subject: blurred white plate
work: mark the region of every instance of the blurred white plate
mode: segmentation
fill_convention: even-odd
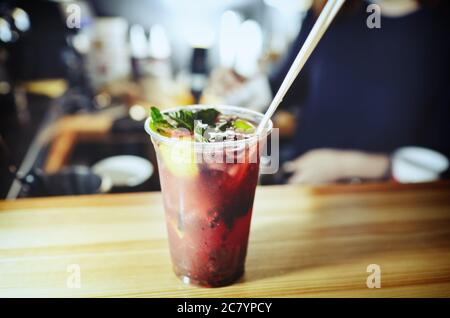
[[[430,149],[419,147],[404,147],[399,149],[393,154],[392,163],[392,171],[394,179],[402,183],[406,183],[427,182],[434,181],[439,179],[439,175],[447,169],[449,165],[448,159],[440,153]]]
[[[115,186],[124,186],[133,187],[143,183],[151,177],[154,171],[154,168],[152,164],[149,160],[136,156],[128,155],[117,156],[109,157],[98,162],[92,166],[93,173],[100,175],[101,177],[110,179],[114,187]]]

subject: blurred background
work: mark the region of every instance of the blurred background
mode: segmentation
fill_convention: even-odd
[[[159,191],[159,183],[154,149],[143,129],[143,123],[152,104],[162,108],[198,103],[215,104],[223,103],[234,104],[264,111],[271,99],[268,79],[280,69],[299,33],[313,3],[309,0],[167,0],[11,1],[0,2],[0,197],[7,198],[114,192]],[[276,119],[284,145],[288,148],[298,113],[296,108],[287,109],[286,114],[280,113]],[[438,160],[439,171],[424,181],[435,180],[449,166],[444,156],[444,164]],[[264,183],[282,183],[284,176],[268,178]]]

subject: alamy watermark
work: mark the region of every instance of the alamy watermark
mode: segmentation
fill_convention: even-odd
[[[79,264],[69,264],[66,269],[66,272],[69,273],[69,274],[66,280],[66,284],[67,288],[81,288],[81,268]]]
[[[377,264],[369,264],[367,267],[366,272],[371,274],[367,277],[366,283],[367,287],[371,289],[376,288],[381,288],[381,267]]]
[[[366,12],[371,14],[367,17],[366,22],[366,24],[369,29],[374,29],[374,28],[378,29],[381,28],[381,9],[379,5],[375,4],[369,4],[366,9]]]
[[[70,29],[80,29],[81,27],[81,9],[79,5],[75,4],[70,4],[65,8],[67,16],[66,21],[66,26]]]

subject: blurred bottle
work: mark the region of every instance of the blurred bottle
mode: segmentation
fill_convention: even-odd
[[[193,49],[190,67],[191,75],[191,92],[194,98],[196,103],[198,103],[203,91],[206,86],[208,80],[208,76],[209,70],[207,59],[208,59],[208,49],[203,47],[194,47]]]
[[[146,72],[149,68],[150,61],[150,57],[147,45],[147,39],[144,28],[140,25],[134,25],[130,27],[129,36],[129,40],[131,60],[132,70],[132,75],[134,80],[137,81],[143,77],[147,76]]]
[[[152,25],[148,37],[144,28],[140,25],[134,25],[130,28],[129,41],[133,74],[133,79],[139,84],[141,91],[141,97],[148,103],[161,106],[171,105],[173,90],[173,84],[171,62],[171,48],[164,28],[160,25]]]
[[[170,45],[165,29],[160,25],[155,25],[151,27],[149,38],[148,49],[151,63],[151,67],[149,73],[156,77],[161,78],[172,78],[172,69],[170,60],[171,58],[171,49]]]
[[[172,74],[171,63],[170,64],[171,50],[170,45],[164,28],[160,25],[155,25],[151,27],[148,38],[144,29],[141,25],[133,25],[130,29],[129,40],[132,63],[133,77],[136,81],[146,77],[163,78],[171,78]]]
[[[96,18],[94,24],[92,46],[88,54],[87,63],[88,73],[94,88],[98,88],[116,81],[126,80],[130,74],[130,57],[126,40],[127,38],[128,23],[124,18],[118,17],[104,17],[100,18]]]

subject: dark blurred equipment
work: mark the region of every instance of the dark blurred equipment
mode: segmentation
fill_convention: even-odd
[[[55,1],[43,0],[31,1],[17,0],[8,2],[20,7],[29,15],[32,28],[30,30],[27,37],[20,44],[16,49],[13,64],[14,69],[18,77],[22,80],[27,80],[47,78],[64,78],[69,79],[75,85],[79,85],[83,68],[80,68],[81,58],[79,53],[74,46],[73,38],[85,29],[90,27],[92,23],[92,18],[89,7],[85,1]],[[79,26],[68,26],[67,19],[71,12],[71,5],[81,9],[80,20]]]
[[[15,75],[14,71],[11,67],[15,49],[27,35],[30,29],[30,21],[28,13],[19,7],[13,6],[6,2],[0,3],[0,159],[0,172],[2,176],[0,183],[0,194],[6,193],[11,180],[8,176],[14,173],[17,168],[15,159],[8,144],[8,140],[14,137],[12,133],[13,129],[20,126],[22,122],[28,120],[27,106],[23,91],[15,88]]]
[[[10,178],[5,177],[13,173],[9,170],[14,166],[11,166],[11,163],[7,161],[10,157],[9,149],[7,147],[1,135],[0,136],[0,175],[2,176],[0,184],[0,193],[1,195],[6,194],[9,188],[10,182]]]
[[[1,104],[0,115],[5,116],[16,113],[14,91],[15,73],[11,66],[13,61],[15,50],[17,47],[23,40],[30,28],[30,21],[28,13],[21,8],[8,5],[8,3],[2,3],[0,6],[0,106]]]
[[[62,109],[62,112],[66,114],[73,114],[83,110],[88,110],[88,111],[92,110],[96,107],[96,103],[90,94],[86,96],[86,91],[80,87],[75,87],[70,89],[59,99],[59,104]]]
[[[69,88],[75,88],[82,94],[92,98],[93,93],[85,71],[85,52],[89,44],[86,34],[93,24],[93,16],[87,1],[61,1],[39,0],[35,1],[11,0],[9,6],[17,6],[29,16],[28,30],[26,36],[20,39],[17,44],[10,48],[10,60],[8,64],[9,73],[15,75],[11,79],[14,83],[46,79],[63,79],[67,81]],[[68,22],[73,20],[74,13],[79,15],[79,23],[74,25]],[[23,14],[16,14],[20,20],[26,21]],[[21,21],[22,28],[26,27],[27,23]],[[91,104],[87,103],[85,108],[90,109]]]
[[[131,120],[121,119],[119,124],[114,124],[109,134],[100,140],[87,139],[77,142],[66,164],[71,166],[74,165],[81,165],[91,167],[95,173],[107,178],[111,180],[112,186],[110,193],[152,191],[160,191],[158,170],[153,168],[157,165],[156,155],[152,144],[142,132],[143,123],[139,123],[139,127],[127,124],[126,121],[131,122]],[[117,182],[116,178],[118,174],[121,179]],[[125,169],[126,175],[119,172]],[[101,169],[99,166],[101,162],[103,162]],[[130,161],[130,157],[136,157]]]
[[[73,166],[65,168],[59,172],[51,174],[46,174],[39,170],[35,170],[19,180],[22,182],[24,191],[30,196],[36,197],[43,196],[72,195],[91,194],[107,192],[110,188],[110,184],[107,180],[103,179],[98,175],[92,172],[88,167],[80,166]]]
[[[75,44],[81,40],[76,40],[81,33],[92,24],[92,18],[90,14],[89,7],[85,1],[67,1],[61,2],[45,0],[31,1],[10,0],[0,3],[0,117],[5,121],[1,126],[2,131],[8,129],[14,121],[26,117],[27,105],[23,90],[17,88],[18,84],[29,81],[53,78],[59,78],[66,79],[70,88],[75,90],[77,94],[92,98],[93,94],[84,71],[84,63],[82,54],[79,50],[80,45]],[[69,28],[66,22],[67,18],[70,13],[70,5],[74,5],[81,10],[80,22],[79,27]],[[93,103],[81,103],[85,109],[93,109]]]
[[[51,94],[66,86],[70,89],[57,105],[61,105],[60,113],[72,113],[82,110],[93,110],[95,106],[89,84],[84,71],[84,59],[79,35],[86,31],[92,21],[87,1],[60,1],[38,0],[34,1],[16,0],[8,0],[0,2],[0,135],[2,144],[0,170],[4,172],[0,181],[1,197],[5,196],[15,177],[15,172],[27,173],[36,157],[29,154],[38,152],[33,145],[44,118],[52,102],[47,96],[57,97],[59,93]],[[68,15],[74,12],[67,9],[74,8],[81,9],[80,24],[71,28],[67,23]],[[43,87],[43,81],[48,89],[40,95],[33,95],[31,87]],[[62,83],[60,86],[48,83]]]

